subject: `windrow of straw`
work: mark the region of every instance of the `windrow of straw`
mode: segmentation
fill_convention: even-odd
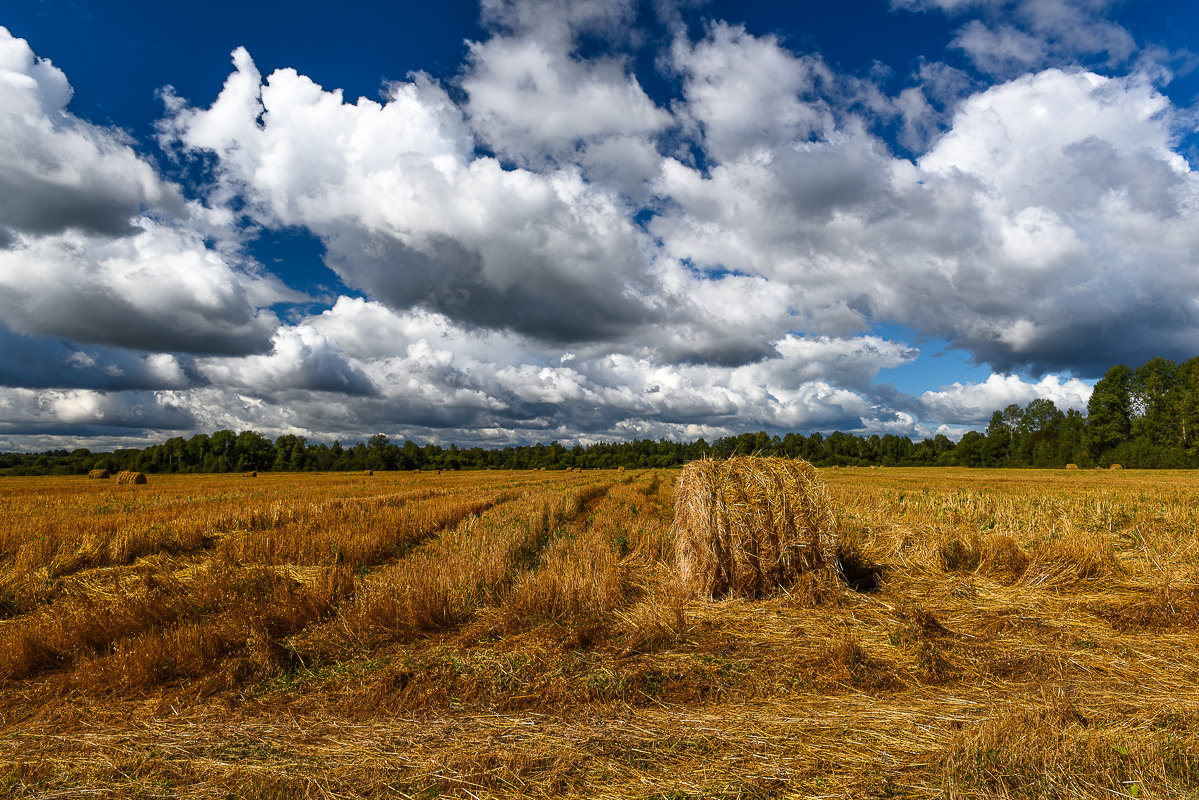
[[[721,598],[735,596],[763,597],[794,585],[801,576],[814,572],[832,576],[839,542],[832,504],[814,466],[803,460],[741,456],[722,461],[704,460],[689,463],[680,475],[675,494],[675,513],[669,533],[675,547],[676,566],[683,584],[696,596]]]
[[[144,473],[126,470],[119,472],[116,477],[118,484],[147,484],[147,479]]]

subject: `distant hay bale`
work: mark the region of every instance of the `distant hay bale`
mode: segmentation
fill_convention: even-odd
[[[834,571],[839,540],[833,509],[826,489],[810,462],[794,459],[740,456],[724,461],[702,460],[686,464],[678,480],[675,496],[675,514],[670,530],[678,572],[685,586],[696,596],[715,597],[745,596],[760,597],[794,585],[805,574]]]
[[[1067,463],[1064,467],[1068,470],[1075,470],[1079,469],[1078,465],[1074,463]]]
[[[624,466],[619,466],[617,469],[618,472],[622,472],[622,473],[626,471],[626,467]]]
[[[147,484],[147,479],[144,473],[126,470],[118,473],[116,477],[118,484]]]
[[[373,476],[373,470],[366,470],[365,474],[368,476]]]
[[[88,476],[89,479],[109,479],[111,476],[108,470],[104,469],[94,469],[89,471]]]
[[[1110,465],[1110,470],[1119,470],[1123,469],[1122,465],[1115,463],[1114,463]]]
[[[244,474],[245,477],[250,478],[254,478],[258,477],[258,475],[257,471],[252,471]]]

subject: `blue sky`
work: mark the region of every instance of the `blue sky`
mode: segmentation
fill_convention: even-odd
[[[136,445],[223,427],[346,441],[373,435],[475,444],[717,436],[749,430],[961,435],[1007,404],[1043,397],[1084,410],[1092,383],[1110,364],[1199,355],[1198,180],[1199,6],[1168,0],[855,0],[840,3],[506,0],[437,3],[207,4],[202,14],[180,5],[12,0],[0,14],[0,449]]]

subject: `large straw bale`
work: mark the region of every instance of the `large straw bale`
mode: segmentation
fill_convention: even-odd
[[[740,456],[723,461],[694,461],[684,467],[676,488],[675,513],[670,532],[675,548],[676,565],[682,581],[694,595],[710,597],[765,596],[794,585],[803,574],[817,572],[834,575],[839,542],[836,522],[828,493],[810,462],[794,459]]]
[[[88,476],[89,479],[108,479],[111,477],[109,471],[101,468],[102,469],[93,469],[89,471]]]
[[[117,484],[147,484],[147,479],[144,473],[128,470],[117,473]]]

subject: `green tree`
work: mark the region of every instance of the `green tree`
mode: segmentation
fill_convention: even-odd
[[[231,455],[236,435],[231,430],[218,430],[207,439],[205,457],[201,467],[203,472],[226,472],[232,469]]]
[[[1132,412],[1131,433],[1134,438],[1144,438],[1155,444],[1167,446],[1181,446],[1177,396],[1175,390],[1178,380],[1179,366],[1173,362],[1157,356],[1136,369],[1130,382],[1130,395]]]
[[[284,435],[277,438],[274,445],[275,457],[271,468],[278,471],[300,471],[306,468],[310,457],[306,439],[296,435]]]
[[[1178,426],[1177,438],[1193,463],[1199,453],[1199,356],[1185,362],[1179,366],[1173,394],[1172,403]]]
[[[952,463],[959,466],[976,467],[989,466],[988,441],[984,435],[976,431],[968,431],[961,439],[951,454]]]
[[[1088,404],[1087,424],[1084,438],[1084,442],[1092,457],[1098,460],[1103,453],[1128,440],[1131,435],[1133,410],[1131,388],[1133,373],[1128,366],[1121,364],[1109,368],[1102,379],[1096,383]]]
[[[271,466],[275,456],[273,443],[261,433],[254,431],[243,431],[237,435],[233,443],[231,457],[236,471],[266,470]]]
[[[1018,404],[1010,404],[1004,409],[993,413],[985,433],[986,441],[986,459],[990,465],[1010,464],[1015,461],[1023,443],[1023,438],[1020,434],[1020,425],[1024,412]]]
[[[1047,467],[1054,464],[1057,456],[1056,446],[1064,416],[1051,399],[1036,398],[1025,407],[1019,426],[1019,432],[1022,437],[1026,463],[1039,467]]]

